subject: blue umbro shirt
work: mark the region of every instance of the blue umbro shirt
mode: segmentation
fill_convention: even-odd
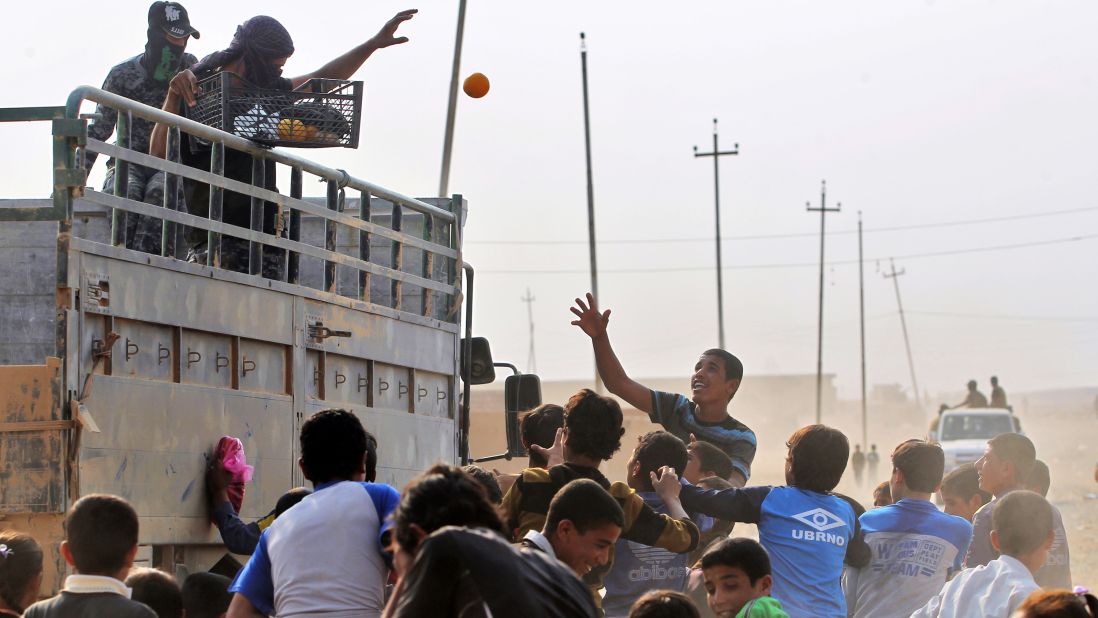
[[[684,508],[722,519],[758,524],[760,542],[769,552],[773,581],[772,596],[778,599],[787,613],[793,618],[824,616],[847,617],[847,609],[841,585],[844,557],[852,542],[861,542],[861,532],[854,509],[846,500],[837,496],[788,486],[771,487],[764,486],[718,490],[705,490],[686,484],[682,489],[680,499]]]

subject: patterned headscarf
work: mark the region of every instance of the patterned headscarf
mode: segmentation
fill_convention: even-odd
[[[243,77],[258,86],[265,87],[276,87],[281,73],[272,63],[276,59],[288,57],[293,54],[294,48],[291,36],[284,26],[274,18],[267,16],[256,16],[248,20],[238,27],[230,45],[227,49],[208,55],[192,68],[196,76],[211,73],[238,59],[243,59],[245,68]]]

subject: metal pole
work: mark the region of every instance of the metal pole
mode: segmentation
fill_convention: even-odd
[[[695,145],[694,150],[694,157],[701,157],[712,156],[714,161],[715,224],[717,292],[718,338],[720,349],[725,349],[725,337],[723,303],[723,273],[721,239],[721,228],[719,182],[719,157],[725,155],[738,155],[738,143],[734,145],[733,150],[723,152],[719,150],[717,125],[719,120],[713,118],[713,151],[709,153],[699,153]]]
[[[860,314],[860,340],[861,362],[861,402],[862,424],[862,446],[868,445],[867,412],[867,400],[866,393],[867,389],[865,339],[865,313],[864,290],[864,271],[862,225],[861,211],[858,211],[858,244],[859,266],[859,292]]]
[[[900,290],[898,284],[898,277],[905,274],[905,270],[896,271],[893,260],[890,257],[890,273],[885,273],[884,276],[893,280],[895,293],[897,301],[906,351],[909,366],[909,370],[917,406],[920,410],[922,409],[921,396],[918,388],[911,349],[901,297]]]
[[[588,229],[591,284],[591,292],[595,299],[599,300],[594,206],[590,127],[588,86],[587,69],[587,52],[584,32],[580,32],[581,44],[581,61],[583,96],[584,125],[586,156]],[[601,393],[603,389],[603,383],[596,366],[595,377],[596,391]]]
[[[528,308],[529,349],[528,352],[527,373],[533,374],[537,374],[536,363],[536,358],[534,332],[534,324],[532,312],[532,304],[536,299],[532,294],[529,287],[526,288],[526,295],[520,299],[527,304]]]
[[[440,181],[439,197],[447,197],[448,185],[456,110],[461,53],[463,41],[463,35],[466,7],[466,0],[460,0],[459,4],[453,61],[444,142]]]
[[[826,179],[821,184],[821,206],[817,209],[812,208],[809,202],[806,209],[811,212],[819,211],[821,219],[820,246],[819,286],[818,297],[818,335],[817,358],[816,387],[816,424],[820,423],[822,419],[822,360],[823,338],[824,290],[825,246],[825,229],[826,213],[831,212],[838,212],[841,208],[841,204],[837,204],[835,208],[826,208]]]

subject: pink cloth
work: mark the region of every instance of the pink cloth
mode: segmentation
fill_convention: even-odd
[[[232,480],[227,489],[229,500],[234,510],[239,514],[243,501],[245,490],[245,484],[252,479],[254,467],[247,464],[243,446],[240,440],[231,436],[223,436],[217,446],[215,456],[221,461],[224,468],[232,475]]]

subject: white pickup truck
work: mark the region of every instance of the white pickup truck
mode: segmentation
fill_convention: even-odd
[[[965,408],[944,411],[941,415],[936,429],[930,432],[929,439],[939,442],[945,454],[945,466],[946,472],[966,463],[975,462],[983,455],[988,440],[1002,433],[1023,433],[1020,422],[1009,409],[997,408],[986,408],[980,409]]]

